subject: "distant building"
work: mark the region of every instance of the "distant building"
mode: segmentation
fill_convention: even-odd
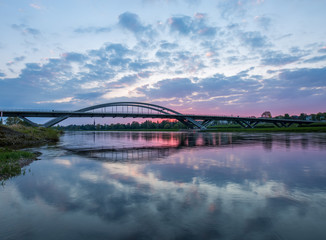
[[[270,111],[266,111],[260,116],[263,118],[272,118],[271,112]]]

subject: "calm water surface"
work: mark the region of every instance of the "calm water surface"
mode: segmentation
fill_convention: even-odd
[[[8,180],[0,188],[0,239],[79,239],[230,239],[326,239],[326,134],[267,134],[215,133],[115,132],[67,132],[57,145],[33,149],[42,152],[41,159],[26,167],[26,174]]]

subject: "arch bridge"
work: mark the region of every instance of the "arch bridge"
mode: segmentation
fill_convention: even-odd
[[[135,102],[114,102],[112,103],[108,103],[91,106],[74,111],[62,111],[52,110],[48,111],[42,110],[1,110],[0,108],[1,117],[18,117],[34,126],[52,127],[68,118],[78,117],[76,118],[85,117],[110,117],[117,118],[115,117],[130,118],[146,118],[169,119],[175,119],[186,125],[188,128],[205,130],[209,126],[215,121],[233,121],[245,128],[253,128],[260,122],[271,123],[278,127],[288,127],[295,123],[298,124],[309,124],[316,121],[285,119],[262,118],[246,117],[220,116],[214,115],[205,115],[183,114],[169,108],[149,103]],[[49,118],[53,117],[53,119],[41,125],[34,122],[29,119],[31,117],[42,117]]]

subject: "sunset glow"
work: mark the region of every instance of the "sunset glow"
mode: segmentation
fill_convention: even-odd
[[[222,115],[259,116],[268,109],[274,115],[324,112],[326,99],[326,44],[325,39],[326,1],[236,0],[185,0],[165,1],[161,0],[111,1],[22,1],[18,0],[8,1],[0,0],[0,27],[2,31],[0,42],[1,59],[0,64],[0,108],[50,109],[75,110],[84,107],[108,102],[131,101],[152,103],[171,108],[182,113]]]

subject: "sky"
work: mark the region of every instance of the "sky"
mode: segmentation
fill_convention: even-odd
[[[111,1],[107,0],[0,0],[0,109],[41,109],[74,110],[97,104],[121,101],[132,101],[152,103],[171,108],[183,113],[220,115],[260,116],[264,111],[271,111],[272,115],[326,112],[326,0],[128,0]]]

